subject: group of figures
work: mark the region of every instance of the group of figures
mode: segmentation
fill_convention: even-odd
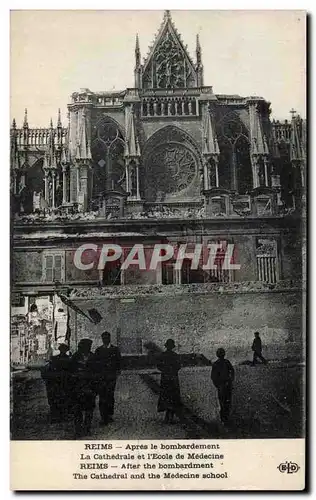
[[[62,343],[59,347],[60,354],[53,356],[48,364],[42,371],[42,377],[45,381],[50,412],[51,423],[61,422],[69,418],[73,418],[75,438],[91,434],[90,433],[97,394],[99,398],[99,407],[101,418],[100,425],[107,425],[113,420],[114,406],[114,395],[117,377],[121,368],[121,358],[119,350],[111,344],[111,335],[105,331],[102,335],[103,345],[97,348],[93,354],[91,350],[93,341],[89,339],[83,339],[79,341],[77,350],[72,356],[68,355],[68,345]]]
[[[172,339],[168,339],[165,345],[166,351],[161,354],[157,363],[157,367],[161,372],[160,394],[158,402],[158,411],[165,411],[165,423],[173,423],[174,416],[182,417],[182,407],[178,374],[181,367],[180,356],[174,352],[175,344]],[[212,364],[211,379],[214,385],[217,390],[220,409],[220,418],[223,425],[227,425],[229,420],[231,410],[233,381],[235,376],[235,371],[230,361],[225,358],[226,353],[224,348],[218,348],[216,354],[218,359]],[[252,347],[253,355],[252,366],[257,365],[259,358],[262,364],[267,364],[267,360],[262,356],[262,343],[259,332],[255,332]]]
[[[117,378],[121,370],[121,356],[117,347],[111,344],[111,335],[105,331],[102,335],[103,345],[97,348],[93,354],[91,350],[93,341],[89,339],[83,339],[79,341],[77,351],[71,356],[67,354],[69,349],[67,344],[60,344],[59,348],[60,354],[53,356],[48,364],[42,371],[42,377],[45,381],[50,412],[51,423],[61,422],[69,418],[73,418],[75,438],[86,436],[90,434],[93,415],[97,396],[99,396],[100,425],[104,426],[113,421],[114,407],[114,397]],[[161,372],[160,391],[157,408],[157,412],[164,412],[164,423],[172,424],[176,415],[181,422],[183,414],[178,373],[182,366],[180,355],[174,352],[175,344],[174,339],[168,339],[165,344],[165,351],[158,355],[156,361],[157,368]],[[211,379],[218,392],[221,422],[226,425],[230,417],[233,384],[235,373],[231,362],[225,358],[225,352],[224,348],[219,348],[216,353],[218,359],[212,364]],[[262,345],[259,332],[255,332],[255,337],[252,345],[254,366],[260,359],[264,364],[268,363],[262,355]]]

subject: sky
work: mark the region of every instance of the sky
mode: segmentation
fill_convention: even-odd
[[[82,88],[88,88],[93,91],[121,90],[134,85],[134,60],[135,37],[138,32],[142,57],[146,56],[149,46],[153,41],[163,19],[163,11],[45,10],[11,10],[10,74],[11,119],[15,118],[19,127],[23,124],[24,108],[28,109],[29,127],[48,127],[51,117],[55,124],[60,107],[63,124],[67,125],[67,106],[71,93]],[[213,10],[187,11],[176,10],[170,12],[174,23],[191,56],[195,59],[196,33],[200,36],[204,69],[204,84],[212,86],[215,94],[238,94],[244,96],[254,95],[261,96],[271,102],[272,118],[283,120],[291,117],[289,112],[292,107],[302,116],[306,117],[305,22],[305,13],[301,11],[223,11]]]

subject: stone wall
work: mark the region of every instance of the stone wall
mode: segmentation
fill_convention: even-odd
[[[96,308],[104,318],[98,325],[94,325],[83,317],[77,314],[77,339],[90,336],[94,341],[94,349],[100,342],[100,333],[105,330],[112,332],[113,342],[121,346],[123,353],[128,354],[146,353],[146,343],[154,343],[161,349],[169,336],[175,340],[178,353],[201,353],[214,360],[217,347],[223,346],[227,351],[227,356],[237,362],[252,358],[251,347],[254,331],[260,331],[265,353],[268,359],[283,359],[289,356],[298,358],[302,357],[302,322],[301,293],[297,291],[274,292],[224,293],[217,292],[205,294],[194,293],[172,294],[165,295],[164,293],[147,296],[132,296],[121,298],[96,297],[92,299],[75,299],[76,304],[86,311],[90,308]],[[74,312],[72,312],[73,343],[75,340]]]
[[[12,276],[12,282],[41,282],[42,278],[42,251],[41,250],[37,251],[23,251],[15,252],[12,256],[11,262]]]
[[[148,256],[150,256],[154,243],[163,240],[167,241],[171,244],[184,243],[203,243],[206,247],[209,242],[225,241],[234,245],[234,262],[240,265],[240,269],[234,271],[234,282],[254,281],[258,280],[256,254],[256,238],[274,239],[277,243],[279,257],[276,265],[279,279],[296,281],[302,279],[302,259],[301,242],[295,230],[288,234],[273,227],[259,227],[253,230],[244,228],[241,230],[237,228],[229,230],[225,221],[222,222],[222,227],[218,230],[196,225],[191,226],[187,221],[177,224],[178,231],[174,228],[169,236],[166,230],[153,227],[152,232],[156,233],[155,237],[146,233],[148,229],[144,229],[144,237],[131,240],[110,237],[109,232],[104,232],[105,237],[101,238],[101,233],[97,233],[93,243],[99,245],[100,250],[104,242],[120,243],[127,249],[131,248],[136,243],[146,243]],[[54,242],[49,246],[47,237],[47,247],[37,250],[26,250],[14,251],[12,256],[13,282],[25,283],[42,281],[42,252],[45,248],[65,251],[65,277],[66,283],[72,284],[99,280],[99,273],[97,269],[100,254],[93,251],[86,251],[83,256],[84,263],[94,262],[93,268],[85,271],[76,268],[74,264],[74,252],[81,244],[86,243],[85,238],[76,243],[70,242],[77,237],[68,234],[64,241],[58,245]],[[138,271],[134,265],[126,271],[126,284],[140,284],[149,285],[157,282],[155,271]],[[150,263],[150,257],[145,261]]]

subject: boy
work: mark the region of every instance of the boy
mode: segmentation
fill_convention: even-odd
[[[220,416],[221,422],[225,425],[228,421],[231,407],[232,393],[232,383],[234,379],[234,369],[229,360],[225,359],[225,351],[223,348],[219,348],[216,353],[218,359],[213,365],[211,375],[212,380],[214,384],[218,391],[218,396],[220,407]]]

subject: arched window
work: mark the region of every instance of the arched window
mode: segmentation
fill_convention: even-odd
[[[219,167],[219,185],[224,188],[233,190],[243,194],[252,189],[253,185],[251,160],[250,157],[250,145],[248,137],[248,131],[236,113],[229,113],[218,123],[217,127],[218,141],[220,150]]]
[[[119,127],[114,120],[107,118],[97,124],[92,144],[93,170],[93,199],[103,195],[107,191],[113,190],[118,188],[118,186],[125,185],[125,173],[124,150],[124,140],[123,135]]]
[[[17,180],[17,195],[19,206],[19,211],[23,213],[30,213],[34,211],[40,210],[43,208],[41,205],[44,198],[44,180],[43,159],[41,158],[35,162],[32,166],[20,171]]]
[[[295,190],[296,181],[298,176],[293,168],[292,163],[290,157],[290,145],[284,141],[281,141],[278,145],[278,157],[277,162],[280,174],[281,193],[282,199],[286,206],[291,207],[293,203],[293,194]]]
[[[232,160],[233,147],[230,141],[226,137],[221,136],[218,140],[220,152],[218,169],[219,175],[219,187],[229,190],[231,189]]]
[[[253,181],[252,168],[250,156],[250,146],[248,138],[241,134],[236,141],[234,147],[236,158],[237,174],[238,192],[241,194],[245,194],[252,189],[253,185]]]

